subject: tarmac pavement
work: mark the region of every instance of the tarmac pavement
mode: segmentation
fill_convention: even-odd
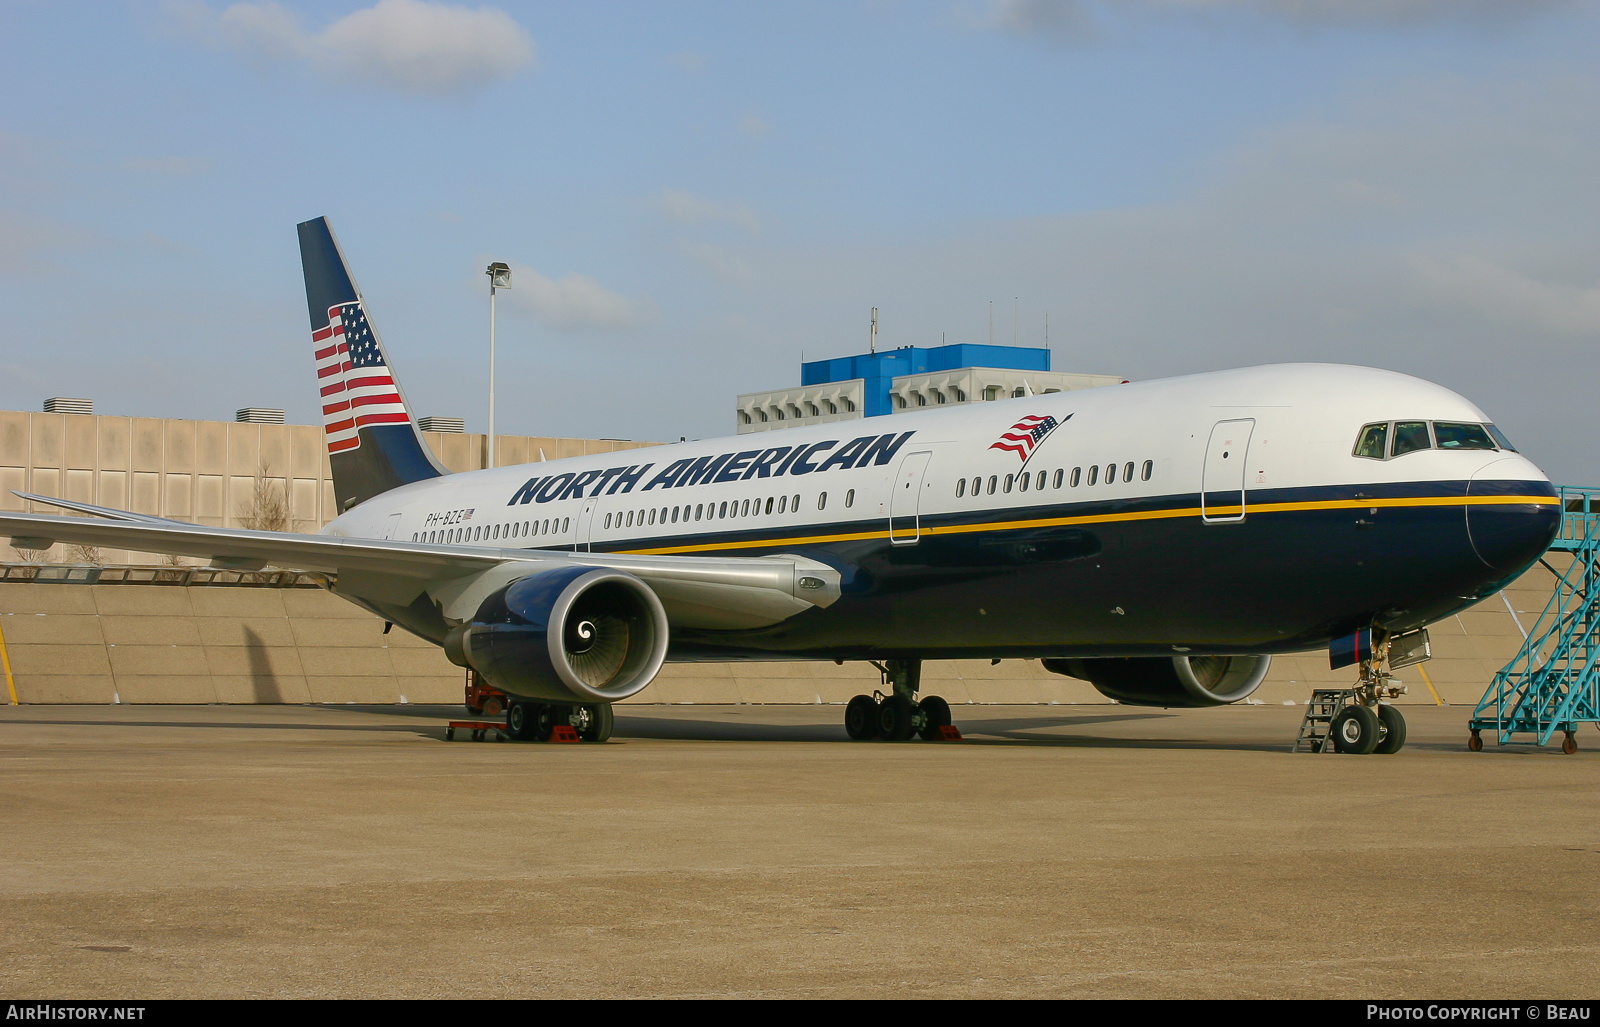
[[[797,996],[802,997],[1085,997],[1596,998],[1600,955],[1600,737],[1584,727],[1576,756],[1525,746],[1466,751],[1468,707],[1406,707],[1411,744],[1397,756],[1290,755],[1302,709],[1269,705],[1174,711],[1098,706],[956,707],[965,742],[850,743],[839,706],[622,707],[608,745],[444,742],[442,727],[460,708],[405,706],[36,706],[0,708],[0,993],[4,998]]]

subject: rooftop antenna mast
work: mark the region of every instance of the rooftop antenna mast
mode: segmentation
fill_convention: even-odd
[[[874,307],[871,310],[871,319],[869,343],[869,354],[875,354],[876,340],[878,329],[878,309]]]

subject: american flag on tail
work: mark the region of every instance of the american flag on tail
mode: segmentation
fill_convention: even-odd
[[[313,333],[318,378],[322,398],[326,440],[330,454],[360,447],[359,427],[376,424],[407,423],[410,418],[359,300],[329,307],[329,326]]]
[[[1035,448],[1059,426],[1059,422],[1052,416],[1026,416],[1005,431],[989,448],[1013,452],[1017,454],[1024,465],[1028,462]]]

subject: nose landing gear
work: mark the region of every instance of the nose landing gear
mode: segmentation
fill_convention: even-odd
[[[1349,754],[1392,754],[1401,751],[1407,739],[1406,723],[1398,708],[1381,700],[1398,698],[1407,688],[1394,682],[1390,671],[1390,640],[1386,637],[1374,639],[1370,655],[1360,662],[1360,679],[1351,689],[1317,689],[1307,707],[1299,738],[1292,751],[1338,752]],[[1421,662],[1408,653],[1408,662]]]
[[[905,741],[915,734],[926,741],[941,738],[940,728],[952,725],[950,707],[943,698],[933,695],[917,699],[920,683],[921,659],[874,661],[882,676],[883,685],[892,689],[887,696],[881,691],[854,696],[845,709],[845,725],[848,736],[856,741],[880,738],[890,741]]]

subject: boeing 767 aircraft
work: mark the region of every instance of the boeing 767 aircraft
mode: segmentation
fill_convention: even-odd
[[[1554,487],[1473,404],[1439,385],[1390,371],[1330,364],[1270,365],[539,463],[447,474],[430,455],[326,218],[298,226],[317,376],[339,515],[316,535],[215,528],[39,496],[25,497],[99,518],[0,513],[0,530],[24,548],[67,542],[207,558],[235,568],[271,564],[327,573],[334,592],[433,643],[513,699],[507,725],[515,737],[537,738],[568,722],[590,741],[609,737],[612,703],[646,689],[665,661],[875,660],[891,693],[853,699],[844,717],[852,738],[932,736],[951,721],[948,704],[918,690],[923,659],[1035,658],[1125,704],[1200,707],[1242,701],[1263,681],[1272,654],[1328,648],[1335,665],[1359,665],[1357,697],[1331,725],[1334,744],[1345,752],[1396,752],[1405,741],[1404,719],[1386,699],[1388,660],[1428,625],[1495,593],[1545,552],[1561,517]]]

